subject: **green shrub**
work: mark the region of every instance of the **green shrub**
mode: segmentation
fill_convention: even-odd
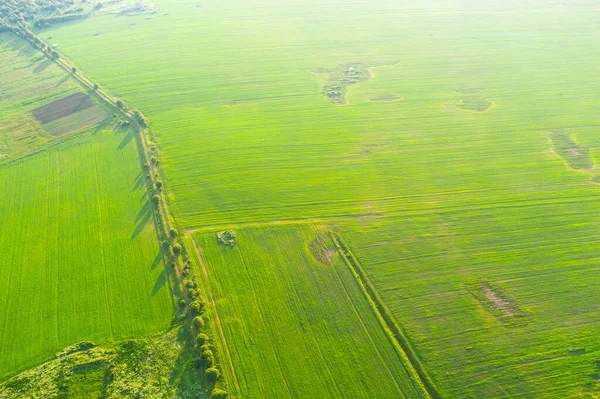
[[[201,333],[197,335],[196,340],[196,344],[199,348],[200,347],[210,340],[210,339],[206,334],[202,333]]]
[[[213,350],[208,349],[203,351],[202,352],[201,357],[203,364],[204,367],[209,367],[213,365],[214,363],[214,355],[212,351]]]
[[[199,316],[202,312],[203,308],[201,304],[199,302],[195,301],[193,302],[191,302],[189,307],[190,315],[194,317],[197,316]]]
[[[220,376],[220,370],[215,367],[211,367],[207,369],[206,369],[205,373],[206,377],[209,382],[214,383],[217,381]]]
[[[217,238],[219,242],[220,243],[224,245],[232,247],[236,244],[237,240],[237,236],[235,232],[236,231],[229,230],[225,230],[227,231],[222,231],[217,233]]]
[[[202,316],[197,316],[193,319],[192,323],[193,327],[197,330],[199,330],[204,326],[205,322]]]
[[[182,251],[182,247],[180,245],[176,244],[174,244],[172,249],[175,256],[179,256],[180,255]]]
[[[224,399],[228,398],[228,392],[218,388],[214,388],[211,395],[211,398],[216,399]]]

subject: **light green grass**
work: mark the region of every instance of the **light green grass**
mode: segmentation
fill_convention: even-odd
[[[167,327],[171,321],[172,309],[168,286],[164,284],[163,269],[145,191],[140,174],[135,142],[127,139],[130,132],[103,130],[94,135],[85,134],[53,149],[0,168],[0,249],[3,259],[2,267],[0,314],[0,378],[9,375],[48,358],[64,347],[82,340],[104,342],[152,333]]]
[[[192,0],[162,1],[158,14],[129,17],[104,16],[42,32],[84,71],[149,115],[159,148],[177,222],[183,228],[332,216],[382,296],[407,333],[438,387],[447,397],[492,398],[526,396],[538,398],[585,397],[596,390],[598,347],[597,243],[598,186],[590,183],[591,173],[572,171],[553,149],[550,132],[564,131],[596,161],[599,141],[600,7],[593,1],[546,2],[542,0],[494,2],[425,1],[363,2],[313,1],[200,3]],[[525,326],[508,327],[480,306],[464,284],[478,278],[504,290],[532,318]],[[374,65],[372,79],[349,86],[346,106],[332,105],[322,93],[323,79],[313,71],[336,68],[351,63]],[[466,102],[476,107],[486,101],[493,105],[483,113],[461,108]],[[387,102],[369,99],[392,95],[399,99]],[[238,286],[226,294],[236,297]]]
[[[330,266],[317,262],[309,251],[309,245],[317,232],[310,226],[287,226],[266,229],[246,229],[238,231],[237,246],[230,248],[218,243],[215,233],[197,234],[195,238],[203,250],[208,279],[203,278],[204,292],[212,292],[218,314],[235,368],[235,375],[224,365],[230,390],[239,384],[241,397],[254,398],[319,397],[366,398],[414,398],[420,396],[401,361],[350,271],[338,256]],[[213,315],[210,324],[218,323]]]

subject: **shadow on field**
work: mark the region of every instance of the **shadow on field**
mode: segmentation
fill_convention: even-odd
[[[138,214],[135,221],[139,223],[132,234],[131,239],[136,238],[142,231],[151,219],[152,214],[151,207],[149,201],[146,202]]]
[[[140,172],[134,181],[134,186],[132,190],[133,191],[135,191],[142,187],[144,184],[144,180],[141,173]]]
[[[161,252],[159,249],[159,251],[153,262],[151,266],[151,270],[154,270],[160,263],[163,258],[162,250]]]
[[[56,85],[56,87],[59,87],[60,86],[71,78],[71,75],[69,74],[67,75],[60,80]]]
[[[33,69],[33,73],[36,74],[37,74],[43,71],[49,66],[53,63],[47,59],[45,60],[39,64]]]
[[[118,147],[119,150],[121,150],[124,148],[132,141],[133,137],[133,136],[130,131],[128,131],[123,138],[120,143]]]
[[[167,283],[168,279],[168,274],[166,268],[160,273],[160,274],[154,285],[153,289],[152,290],[152,296],[156,295],[161,288]]]

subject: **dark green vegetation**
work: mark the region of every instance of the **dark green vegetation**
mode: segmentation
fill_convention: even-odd
[[[324,396],[343,397],[346,392],[394,393],[391,381],[405,381],[403,371],[414,367],[445,398],[592,398],[599,395],[598,272],[600,195],[592,173],[598,146],[600,4],[588,0],[426,1],[236,1],[199,4],[192,0],[155,0],[161,12],[142,16],[104,15],[38,32],[102,87],[119,94],[122,107],[136,106],[149,118],[155,150],[151,155],[164,183],[155,203],[173,209],[173,227],[195,237],[206,264],[199,264],[208,307],[205,333],[216,344],[212,355],[200,346],[203,368],[216,361],[229,390],[257,398],[286,396],[288,382],[301,393],[313,388]],[[384,324],[404,334],[410,363],[394,369],[385,383],[374,351],[365,349],[366,336],[380,335],[379,347],[393,346]],[[326,241],[296,223],[309,221],[338,231],[348,254],[344,265]],[[376,320],[358,336],[348,303],[368,305],[359,315]],[[370,66],[370,79],[344,80],[348,65]],[[220,245],[215,232],[236,231],[235,246]],[[374,301],[385,324],[380,323],[360,283]],[[309,326],[311,320],[320,322],[313,332],[287,326]],[[338,379],[362,373],[364,377],[337,384]],[[354,288],[350,296],[339,295],[342,285]],[[348,350],[342,335],[363,351]],[[413,393],[407,384],[398,383],[406,397]],[[346,274],[334,286],[334,271]],[[174,253],[176,246],[167,240],[165,247]],[[331,83],[332,97],[323,92]]]
[[[594,162],[591,157],[589,148],[580,145],[576,143],[568,132],[562,131],[551,132],[549,136],[551,140],[556,153],[567,162],[568,166],[573,169],[577,169],[588,170],[594,168]]]
[[[144,339],[122,341],[114,346],[97,346],[90,342],[83,342],[64,349],[51,360],[39,366],[18,375],[0,384],[0,398],[54,398],[58,399],[127,398],[166,398],[170,397],[203,399],[210,396],[201,385],[201,381],[198,377],[198,370],[194,362],[195,356],[193,345],[185,331],[188,327],[184,326],[172,329],[161,335]]]
[[[333,104],[340,105],[346,105],[347,101],[345,96],[348,91],[350,86],[362,82],[366,81],[371,77],[371,73],[366,65],[358,64],[349,64],[328,70],[326,69],[314,71],[315,73],[327,76],[326,82],[323,87],[323,93]]]

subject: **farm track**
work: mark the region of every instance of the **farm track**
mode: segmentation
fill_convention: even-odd
[[[331,233],[331,237],[340,255],[355,277],[378,319],[388,334],[399,354],[413,378],[414,382],[424,398],[441,399],[442,397],[419,361],[410,343],[401,329],[396,323],[393,317],[380,297],[376,289],[365,274],[360,265],[339,234]]]
[[[216,305],[213,292],[211,287],[207,269],[200,249],[193,235],[191,235],[192,242],[199,261],[202,272],[206,280],[207,294],[210,295],[210,300],[213,306],[215,313],[215,317],[217,324],[221,341],[226,352],[228,364],[229,364],[233,379],[237,392],[241,392],[238,378],[233,363],[229,346],[227,342],[220,317]]]

